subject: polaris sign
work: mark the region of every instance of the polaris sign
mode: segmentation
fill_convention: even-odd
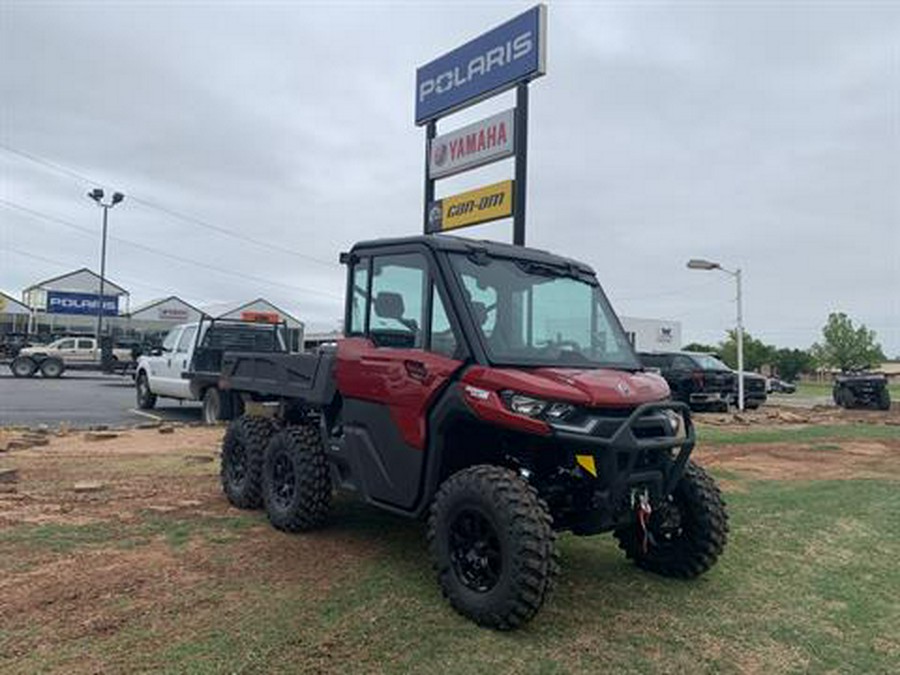
[[[99,308],[99,298],[98,294],[54,291],[47,291],[47,312],[54,314],[85,315],[97,316]],[[118,316],[118,296],[103,296],[103,316]]]
[[[477,102],[507,89],[519,82],[533,79],[545,73],[546,6],[539,5],[418,69],[416,77],[416,100],[415,117],[417,126]]]

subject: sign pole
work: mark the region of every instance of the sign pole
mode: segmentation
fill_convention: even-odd
[[[513,241],[514,245],[525,246],[525,240],[527,170],[528,112],[528,82],[521,82],[516,86],[517,98],[515,117],[515,159],[514,208],[514,220]]]
[[[431,178],[429,169],[430,159],[429,155],[430,151],[431,141],[436,137],[436,120],[430,120],[426,126],[425,161],[424,205],[423,206],[423,234],[429,234],[429,209],[431,204],[434,200],[434,185],[435,181]]]

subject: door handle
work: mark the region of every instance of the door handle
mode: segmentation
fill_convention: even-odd
[[[408,376],[413,379],[418,381],[423,382],[428,378],[428,370],[426,366],[423,362],[415,360],[404,360],[404,366]]]

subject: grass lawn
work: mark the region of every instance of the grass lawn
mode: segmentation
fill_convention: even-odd
[[[807,444],[811,441],[832,440],[900,439],[900,427],[863,424],[853,425],[835,425],[799,426],[794,428],[774,428],[726,429],[715,427],[702,427],[697,431],[699,444],[730,445],[760,443]]]
[[[481,629],[455,614],[441,598],[427,559],[422,526],[346,501],[339,501],[330,527],[315,534],[289,536],[270,529],[261,513],[224,510],[220,516],[195,517],[181,513],[146,513],[140,520],[98,524],[17,525],[0,530],[0,577],[22,584],[40,599],[27,605],[28,616],[0,613],[0,672],[71,672],[271,673],[276,672],[396,673],[788,673],[893,673],[900,662],[900,488],[896,479],[820,481],[753,480],[731,469],[718,472],[727,482],[732,535],[723,559],[708,575],[689,583],[644,574],[626,562],[609,537],[561,537],[562,571],[555,594],[535,620],[521,631],[504,633]],[[898,440],[899,428],[844,425],[800,430],[735,432],[701,428],[702,444],[732,444],[753,433],[757,442],[807,445],[810,440],[831,442],[832,452],[847,440],[879,442]],[[72,573],[73,583],[60,594],[50,594],[37,576],[47,565],[55,577]]]

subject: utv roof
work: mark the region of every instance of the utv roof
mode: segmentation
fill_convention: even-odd
[[[523,260],[555,266],[574,267],[583,272],[593,275],[595,271],[588,265],[579,261],[550,253],[544,250],[485,240],[477,240],[447,235],[418,235],[406,237],[377,239],[359,242],[352,247],[351,253],[361,253],[365,250],[410,245],[423,245],[435,251],[458,253],[468,253],[482,251],[490,256]]]

